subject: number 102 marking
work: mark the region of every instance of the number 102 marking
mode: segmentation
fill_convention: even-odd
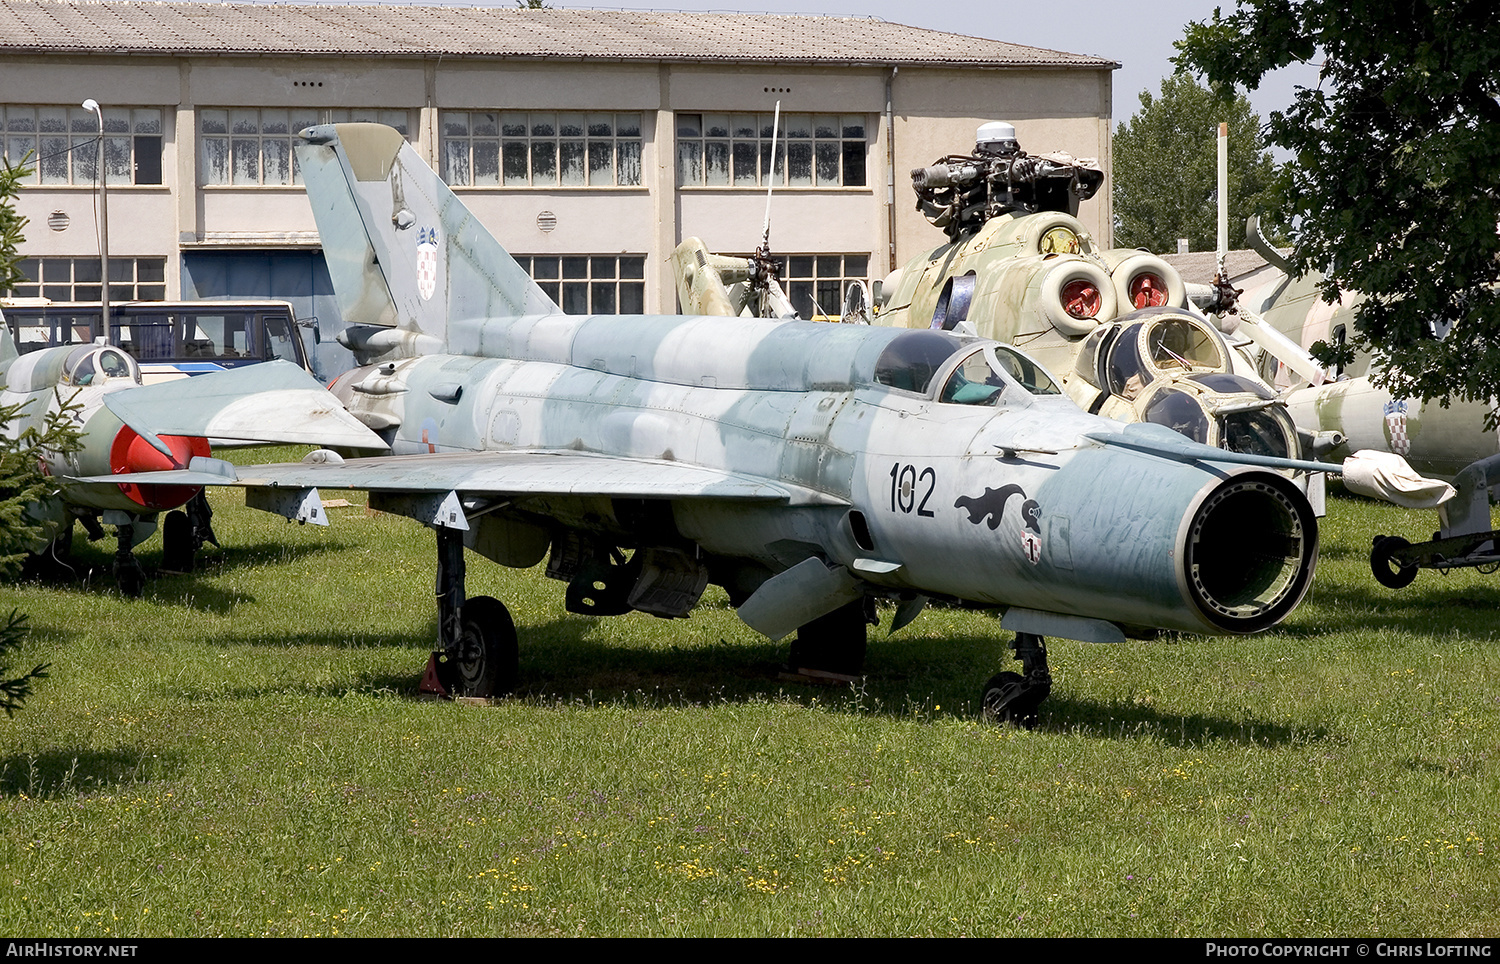
[[[930,467],[918,468],[911,464],[895,463],[890,471],[891,483],[890,510],[910,515],[914,510],[918,517],[934,517],[935,513],[926,507],[935,489],[936,471]],[[919,490],[925,484],[925,492],[921,492],[921,500],[917,501]]]

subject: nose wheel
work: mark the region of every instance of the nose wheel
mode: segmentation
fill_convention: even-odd
[[[995,675],[986,683],[982,696],[981,705],[983,718],[990,723],[1009,723],[1033,729],[1039,721],[1039,707],[1051,692],[1051,679],[1047,661],[1044,636],[1026,633],[1017,633],[1013,646],[1015,658],[1022,663],[1022,673],[1004,672]]]

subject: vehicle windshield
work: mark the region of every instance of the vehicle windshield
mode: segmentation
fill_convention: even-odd
[[[945,384],[938,398],[942,402],[971,405],[998,405],[1007,400],[1006,392],[1016,393],[1018,387],[1033,395],[1056,395],[1061,393],[1050,375],[1038,364],[1007,346],[991,345],[976,350],[963,359]]]

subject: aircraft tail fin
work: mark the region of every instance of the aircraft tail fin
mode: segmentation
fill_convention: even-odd
[[[0,314],[0,363],[7,363],[19,357],[19,350],[10,330],[9,324],[5,319],[2,311]]]
[[[560,310],[395,129],[375,124],[350,123],[314,126],[301,131],[297,157],[318,228],[340,311],[346,324],[383,325],[418,331],[447,341],[449,322],[465,319],[555,313]]]

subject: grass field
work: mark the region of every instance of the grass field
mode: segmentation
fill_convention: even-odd
[[[1007,638],[991,615],[932,609],[896,636],[873,631],[863,687],[825,690],[775,680],[783,649],[746,629],[714,589],[690,620],[568,615],[561,583],[471,560],[469,590],[505,599],[521,631],[521,693],[489,708],[414,699],[435,626],[432,536],[412,521],[335,508],[331,530],[294,527],[216,492],[216,528],[224,544],[195,575],[158,577],[139,601],[115,594],[103,545],[81,550],[77,565],[103,573],[67,584],[0,587],[0,605],[29,611],[36,630],[16,664],[53,663],[25,710],[0,726],[0,931],[32,935],[1482,935],[1500,934],[1500,658],[1500,576],[1425,574],[1400,593],[1377,586],[1365,559],[1374,532],[1426,538],[1433,516],[1331,498],[1317,583],[1308,601],[1277,631],[1244,640],[1177,636],[1113,646],[1052,641],[1054,690],[1037,731],[990,727],[976,719],[980,684],[1008,661]],[[159,539],[142,550],[148,567],[160,557]]]

